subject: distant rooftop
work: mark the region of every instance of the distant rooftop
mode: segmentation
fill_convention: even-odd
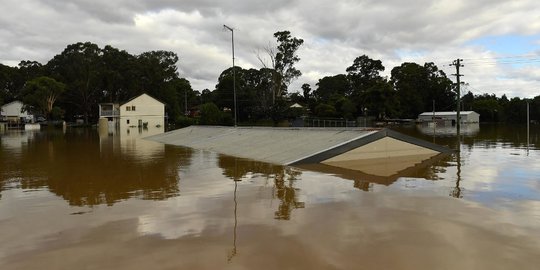
[[[435,115],[436,116],[450,116],[455,115],[458,113],[455,111],[447,111],[443,112],[425,112],[420,114],[419,116],[432,116],[434,113]],[[477,113],[473,111],[460,111],[460,114],[465,115],[466,115],[473,113]]]

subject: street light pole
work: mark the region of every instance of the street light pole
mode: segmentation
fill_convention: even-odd
[[[234,40],[234,29],[224,24],[223,27],[230,31],[231,31],[232,54],[233,68],[233,86],[234,106],[234,127],[237,127],[237,111],[236,96],[235,77],[235,59]]]

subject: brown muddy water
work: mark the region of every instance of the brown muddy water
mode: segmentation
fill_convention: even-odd
[[[99,136],[97,130],[74,129],[65,131],[9,132],[0,135],[0,269],[540,269],[540,127],[532,127],[529,148],[524,127],[484,125],[465,128],[459,142],[450,129],[412,126],[399,128],[401,132],[461,150],[453,154],[387,177],[379,177],[359,172],[328,170],[324,168],[300,168],[279,166],[146,141],[133,136],[138,131],[112,136]]]

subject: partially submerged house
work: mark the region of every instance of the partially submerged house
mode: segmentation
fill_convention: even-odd
[[[449,122],[453,124],[457,122],[457,111],[448,111],[446,112],[424,112],[418,116],[418,122]],[[479,123],[479,119],[480,115],[473,111],[461,111],[460,114],[461,123]]]
[[[323,164],[343,169],[363,171],[373,175],[386,176],[393,175],[400,171],[440,155],[452,152],[448,148],[411,137],[386,129],[373,129],[349,128],[345,129],[329,128],[300,128],[230,127],[192,126],[153,136],[148,139],[164,143],[211,151],[232,156],[251,159],[275,164],[299,166],[305,164]]]
[[[118,128],[122,129],[136,127],[146,128],[151,127],[163,127],[165,123],[165,107],[164,103],[144,93],[138,96],[133,98],[122,104],[114,103],[103,103],[99,104],[99,119],[100,128],[107,124],[109,129],[114,128]]]
[[[3,121],[13,123],[28,123],[34,121],[34,116],[30,114],[23,109],[24,105],[21,101],[13,101],[2,106],[0,112],[0,120]]]

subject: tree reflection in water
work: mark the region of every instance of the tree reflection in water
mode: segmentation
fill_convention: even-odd
[[[81,206],[92,206],[102,204],[111,205],[119,201],[134,197],[151,200],[160,200],[179,195],[180,190],[178,170],[179,166],[186,165],[190,163],[192,151],[188,149],[158,144],[157,151],[153,151],[151,156],[146,155],[142,157],[135,151],[128,153],[114,150],[116,141],[112,140],[106,144],[100,143],[97,131],[90,129],[73,129],[66,133],[56,130],[35,133],[31,138],[20,144],[22,149],[19,154],[7,159],[4,149],[2,160],[10,169],[8,174],[0,173],[0,188],[5,189],[8,183],[16,180],[22,189],[40,189],[45,188],[68,201],[70,205]],[[154,143],[141,140],[136,142],[137,146]]]
[[[302,173],[301,171],[290,167],[270,164],[251,160],[221,155],[218,162],[219,167],[222,169],[225,176],[234,180],[241,180],[249,174],[254,175],[258,174],[273,180],[273,197],[278,199],[280,202],[277,211],[275,211],[275,218],[282,220],[289,220],[294,209],[304,208],[305,204],[304,202],[299,201],[298,194],[299,189],[295,187],[295,182]]]

